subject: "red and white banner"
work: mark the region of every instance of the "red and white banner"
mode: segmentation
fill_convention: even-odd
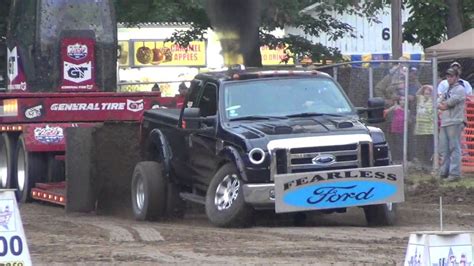
[[[61,42],[61,51],[62,81],[61,80],[60,90],[65,91],[73,90],[76,91],[96,91],[97,89],[95,81],[95,56],[94,52],[95,42],[93,39],[85,38],[64,38]]]

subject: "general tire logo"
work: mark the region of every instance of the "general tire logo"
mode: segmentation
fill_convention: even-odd
[[[67,46],[67,56],[73,59],[78,60],[82,59],[86,57],[88,53],[88,48],[87,46],[82,44],[76,43],[77,44]]]
[[[38,105],[30,108],[25,111],[25,117],[29,119],[32,119],[40,117],[42,114],[41,109],[42,111],[43,107],[42,105]]]
[[[134,112],[138,112],[143,110],[144,108],[144,101],[143,99],[135,101],[127,99],[127,110]]]
[[[91,62],[89,60],[89,62],[77,65],[72,63],[64,62],[64,79],[76,83],[80,83],[89,80],[91,80],[92,76],[91,66]]]
[[[52,144],[61,142],[64,138],[63,129],[60,127],[49,127],[47,124],[44,128],[42,127],[38,127],[34,129],[34,136],[36,140],[42,143],[47,144]]]

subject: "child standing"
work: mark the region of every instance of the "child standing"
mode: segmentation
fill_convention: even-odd
[[[387,119],[390,123],[389,129],[390,137],[390,148],[392,152],[392,157],[394,162],[400,163],[403,159],[403,145],[404,123],[405,112],[404,110],[405,100],[405,96],[400,96],[393,106],[386,110]]]
[[[416,147],[416,156],[420,161],[423,168],[427,170],[431,168],[431,160],[433,152],[434,138],[433,140],[434,125],[434,121],[433,116],[434,114],[432,97],[433,87],[429,85],[424,85],[416,92],[416,121],[415,125]]]

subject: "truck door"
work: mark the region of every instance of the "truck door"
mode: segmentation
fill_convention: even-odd
[[[189,162],[196,175],[196,179],[202,183],[207,184],[213,176],[216,169],[217,160],[216,155],[216,149],[217,109],[217,85],[213,83],[205,83],[199,95],[196,103],[192,105],[200,108],[200,117],[205,118],[212,118],[210,119],[205,119],[209,122],[201,122],[200,129],[197,130],[189,135],[188,143],[189,147]]]

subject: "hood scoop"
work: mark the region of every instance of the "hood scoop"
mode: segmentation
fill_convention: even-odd
[[[283,125],[279,125],[265,124],[264,126],[268,129],[272,131],[275,134],[288,134],[293,133],[293,128],[289,126]]]
[[[349,121],[333,121],[335,124],[336,128],[349,128],[354,127],[354,126],[353,122]]]
[[[274,128],[274,132],[277,134],[289,134],[293,132],[293,128],[289,126],[277,126]]]

